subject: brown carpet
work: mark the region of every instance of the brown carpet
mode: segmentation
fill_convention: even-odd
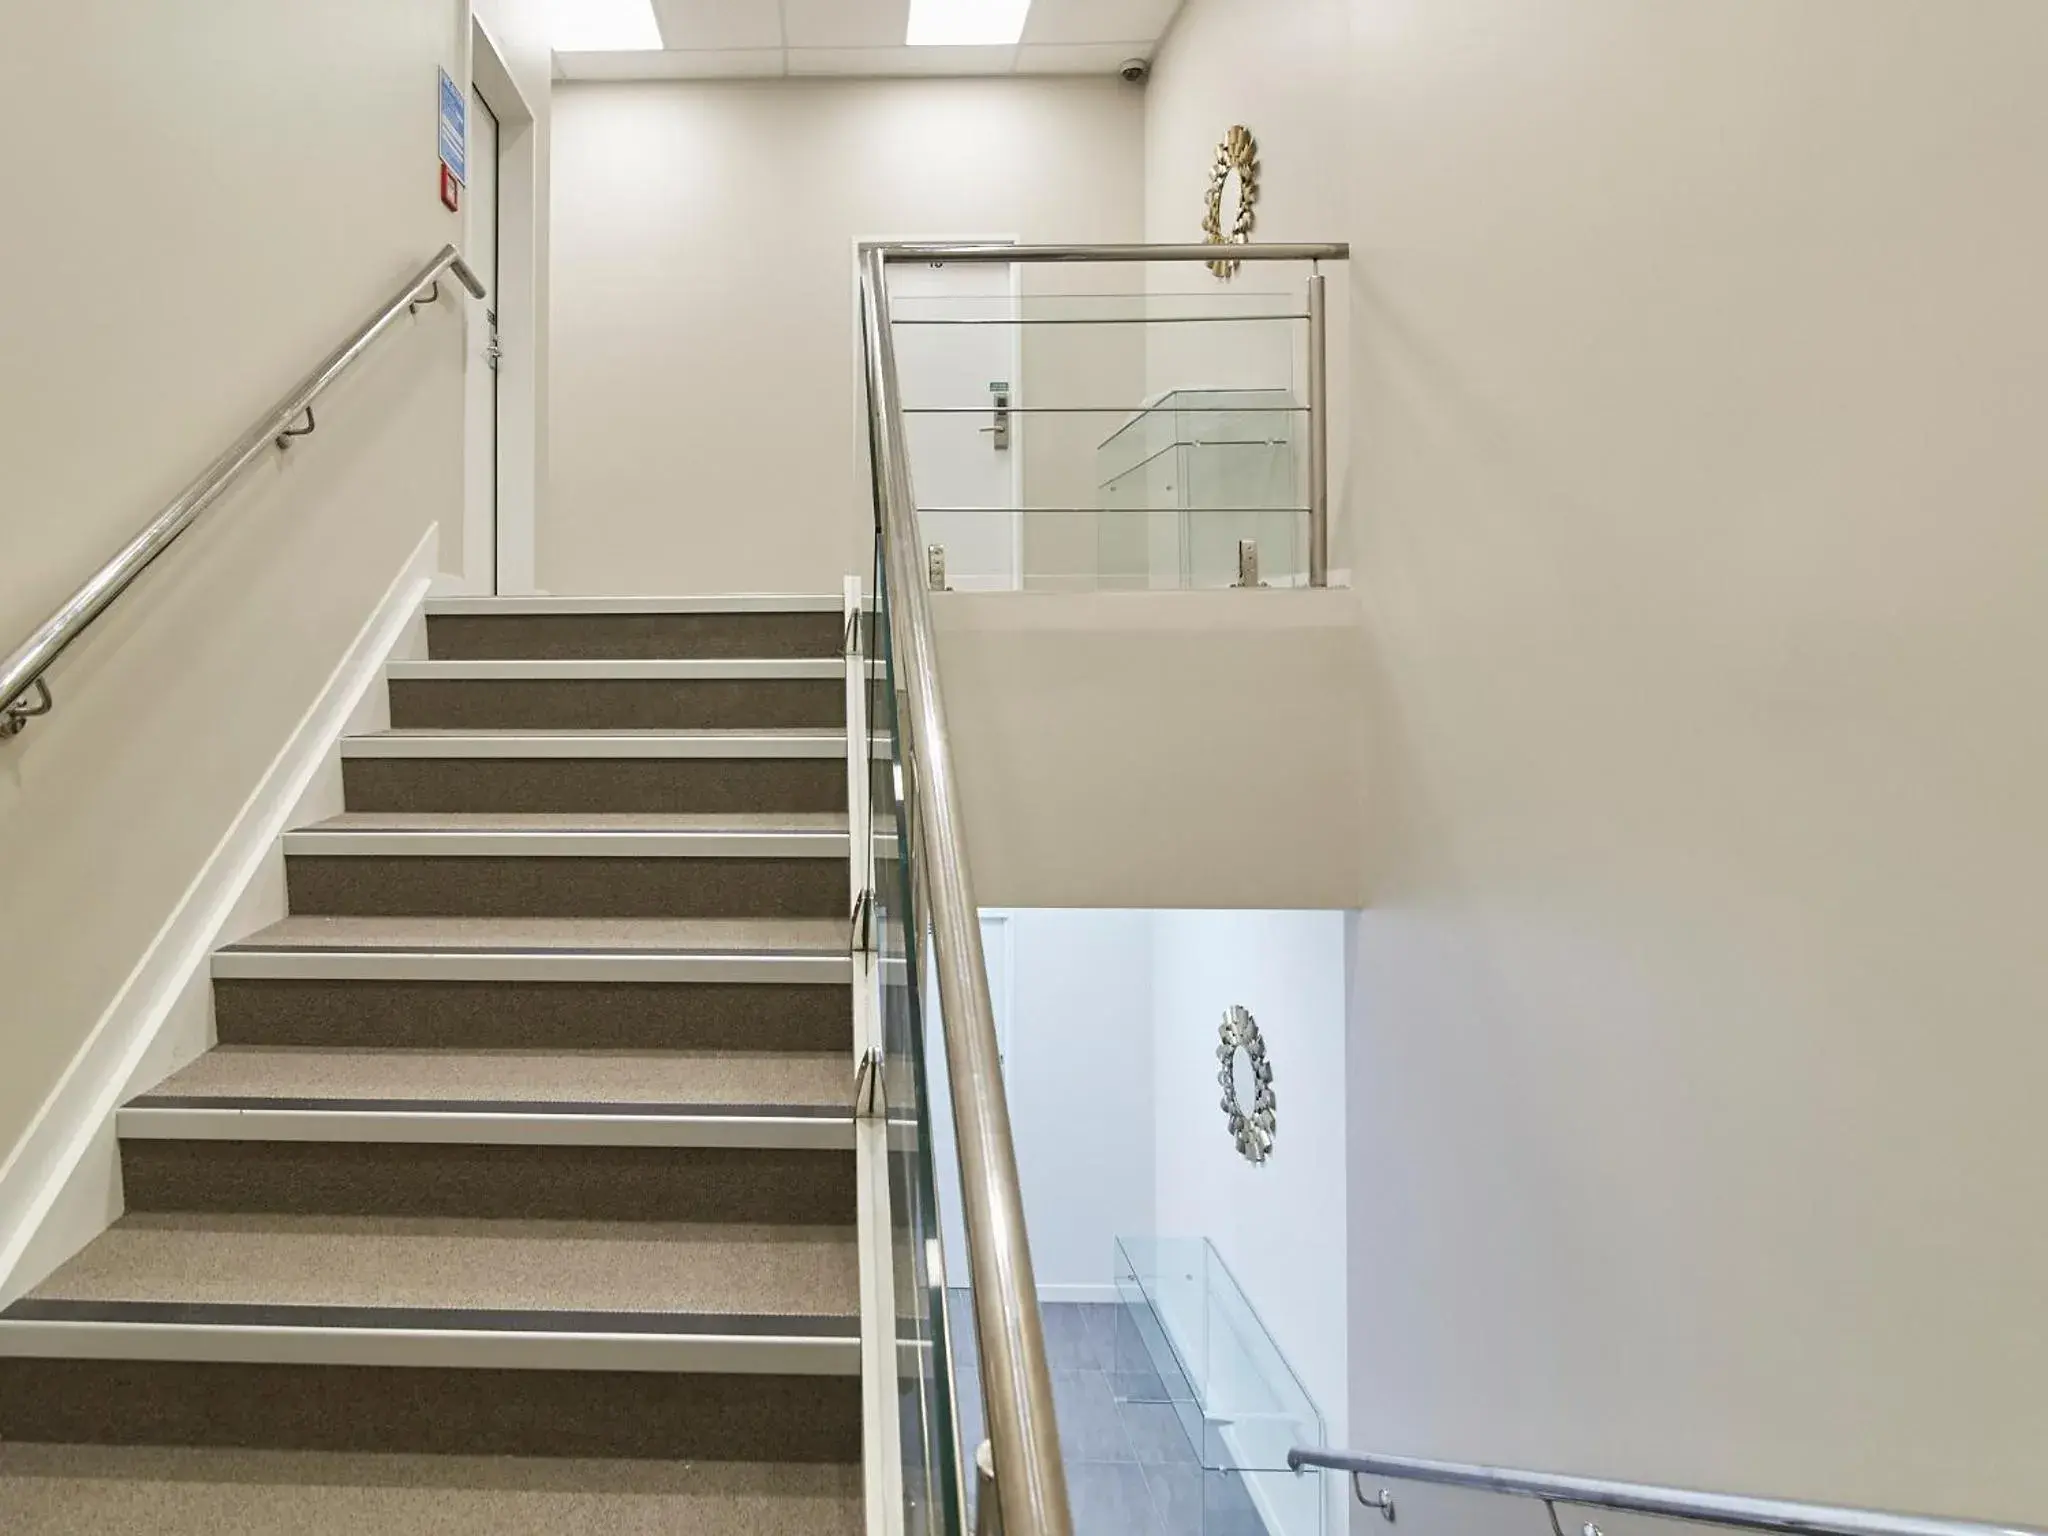
[[[154,1089],[148,1100],[231,1098],[582,1104],[812,1106],[844,1109],[851,1103],[853,1071],[847,1054],[788,1052],[369,1050],[229,1046],[213,1050]]]
[[[130,1214],[31,1293],[34,1299],[166,1301],[220,1304],[358,1307],[432,1307],[457,1299],[468,1308],[852,1317],[858,1313],[857,1257],[850,1211],[847,1224],[823,1227],[270,1215]]]

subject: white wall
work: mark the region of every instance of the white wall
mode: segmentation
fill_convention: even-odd
[[[347,7],[225,3],[175,8],[83,0],[11,9],[0,59],[0,175],[7,232],[0,259],[0,647],[11,648],[460,226],[438,203],[434,136],[436,67],[462,70],[469,20],[447,0],[367,0]],[[455,305],[442,303],[405,322],[320,406],[320,433],[258,467],[53,670],[58,712],[0,751],[0,973],[8,978],[0,1023],[0,1148],[17,1142],[424,532],[460,507],[461,329]]]
[[[1194,0],[1162,54],[1148,102],[1150,176],[1192,186],[1214,126],[1246,120],[1266,143],[1268,236],[1323,235],[1323,211],[1282,191],[1295,178],[1354,188],[1352,475],[1370,721],[1373,908],[1356,924],[1351,1059],[1352,1441],[1385,1450],[2039,1523],[2046,1517],[2047,1239],[2035,1218],[2048,1140],[2037,1106],[2048,968],[2035,917],[2048,811],[2034,781],[2048,738],[2035,698],[2047,626],[2048,206],[2031,194],[2048,130],[2048,11],[2031,0],[1821,0],[1648,6],[1619,0],[1355,0],[1347,68],[1328,86],[1327,5]]]
[[[1339,1439],[1346,1426],[1345,986],[1347,922],[1343,912],[984,910],[992,986],[1005,1053],[1005,1083],[1040,1294],[1051,1301],[1112,1301],[1116,1239],[1209,1237]],[[1282,1128],[1273,1159],[1256,1170],[1237,1156],[1218,1108],[1217,1025],[1234,1002],[1252,1009],[1269,1041]],[[942,1211],[957,1211],[958,1187],[942,1087],[937,1158]],[[948,1277],[964,1285],[965,1254],[956,1220],[946,1223]],[[928,1048],[936,1065],[942,1051],[935,1020]]]
[[[1364,674],[1352,599],[1345,592],[1213,592],[1066,595],[938,594],[933,601],[941,670],[978,897],[992,903],[1090,907],[1246,906],[1344,909],[1365,898]]]
[[[983,909],[993,996],[1005,1053],[1005,1081],[1039,1292],[1046,1301],[1113,1301],[1113,1246],[1117,1237],[1150,1230],[1153,1204],[1152,985],[1152,917],[1142,912]],[[956,1155],[941,1073],[935,1073],[935,1096],[941,1097],[935,1148],[950,1284],[966,1285],[966,1252],[960,1221]],[[929,1031],[930,1064],[941,1067],[943,1047],[935,1017]]]
[[[1211,1237],[1334,1427],[1342,1429],[1345,1397],[1344,1180],[1345,914],[1335,912],[984,909],[984,933],[1035,1266],[1047,1300],[1113,1300],[1113,1244],[1118,1237]],[[1268,1166],[1256,1170],[1237,1157],[1217,1107],[1217,1024],[1233,1002],[1252,1008],[1269,1040],[1282,1112],[1281,1142]],[[958,1188],[941,1081],[936,1149],[943,1209],[958,1210]],[[946,1230],[948,1276],[964,1284],[965,1249],[955,1223]],[[943,1047],[933,1018],[928,1046],[935,1067]]]
[[[1152,958],[1157,1140],[1153,1231],[1163,1237],[1207,1236],[1323,1416],[1331,1443],[1346,1444],[1348,1396],[1346,1260],[1346,915],[1340,912],[1164,911],[1154,914]],[[1266,1164],[1255,1168],[1236,1152],[1219,1108],[1218,1026],[1234,1003],[1251,1011],[1267,1043],[1279,1118],[1275,1149]]]
[[[1161,46],[1146,103],[1146,239],[1157,243],[1201,242],[1205,195],[1217,148],[1233,125],[1249,126],[1259,146],[1261,173],[1256,240],[1330,241],[1355,237],[1349,210],[1355,184],[1343,162],[1350,25],[1345,0],[1190,0]],[[1287,379],[1288,369],[1271,361],[1277,341],[1269,325],[1156,327],[1148,339],[1151,390],[1220,382],[1270,386]],[[1331,566],[1340,585],[1348,582],[1352,563],[1350,361],[1345,344],[1351,332],[1347,268],[1327,266],[1331,355]],[[1292,264],[1247,264],[1225,285],[1203,268],[1181,265],[1148,267],[1154,292],[1303,297],[1307,268]],[[1296,325],[1290,335],[1297,389],[1306,395],[1305,329]]]
[[[857,416],[854,245],[859,238],[1008,236],[1025,239],[1130,240],[1142,229],[1142,94],[1111,80],[572,84],[556,91],[552,500],[540,527],[540,586],[562,592],[836,590],[845,574],[871,564],[872,496],[863,481],[864,417]]]

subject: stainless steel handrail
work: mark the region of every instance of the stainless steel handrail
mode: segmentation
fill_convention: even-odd
[[[1291,1451],[1288,1464],[1296,1471],[1318,1468],[1366,1476],[1465,1488],[1535,1499],[1545,1503],[1589,1506],[1739,1529],[1830,1536],[2048,1536],[2033,1528],[1670,1488],[1591,1478],[1513,1470],[1478,1465],[1304,1448]]]
[[[474,297],[483,298],[487,290],[452,244],[439,252],[256,424],[215,460],[136,536],[78,589],[0,664],[0,740],[19,733],[30,717],[49,712],[46,672],[113,602],[274,442],[282,447],[311,428],[310,412],[317,399],[405,312],[418,303],[435,301],[442,273],[452,273]],[[32,691],[40,694],[43,702],[32,708],[23,703]],[[308,429],[291,430],[302,416],[310,418]],[[435,295],[423,300],[419,296],[433,286]]]
[[[905,698],[915,805],[925,850],[934,948],[956,1132],[969,1260],[996,1491],[1007,1536],[1071,1536],[1072,1522],[998,1047],[939,676],[929,596],[917,565],[917,534],[887,297],[884,247],[863,250],[861,293],[878,523],[890,589],[889,615],[897,685]]]
[[[980,264],[1258,262],[1310,263],[1315,266],[1308,280],[1305,315],[1308,330],[1306,407],[1287,408],[1307,414],[1309,447],[1308,478],[1308,586],[1327,587],[1329,570],[1330,486],[1327,284],[1319,263],[1350,258],[1349,243],[1035,245],[904,243],[863,247],[882,263],[953,262]],[[925,414],[961,414],[983,411],[984,407],[942,408]],[[1010,414],[1077,409],[1009,406]]]
[[[931,605],[922,569],[887,284],[888,264],[913,261],[1014,262],[1208,262],[1218,260],[1314,262],[1347,258],[1344,244],[1282,245],[1063,246],[870,244],[861,247],[861,303],[878,531],[883,549],[896,677],[909,739],[905,764],[924,862],[954,1116],[989,1441],[987,1463],[980,1466],[983,1530],[998,1517],[1005,1536],[1071,1536],[1072,1520],[982,945],[939,677]],[[1312,484],[1327,484],[1327,430],[1312,435]],[[1324,393],[1314,365],[1324,354],[1319,335],[1311,340],[1311,402]],[[1316,541],[1327,547],[1327,509],[1312,519]],[[1321,319],[1319,273],[1311,282],[1310,312]]]
[[[1261,261],[1292,263],[1349,260],[1349,243],[1332,243],[1035,245],[1010,245],[975,243],[897,243],[877,246],[887,263],[950,261],[981,263],[1107,263]]]

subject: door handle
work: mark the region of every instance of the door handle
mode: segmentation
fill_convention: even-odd
[[[1011,445],[1011,421],[1010,396],[1006,385],[992,384],[991,389],[994,400],[994,425],[978,429],[982,434],[993,435],[992,451],[1001,452],[1008,451]]]

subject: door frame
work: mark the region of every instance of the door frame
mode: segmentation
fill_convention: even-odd
[[[495,307],[502,353],[497,381],[497,487],[494,528],[489,524],[487,505],[466,482],[463,495],[463,571],[448,582],[449,589],[479,595],[499,592],[525,595],[535,591],[535,538],[539,493],[541,410],[538,349],[540,326],[539,298],[540,226],[537,113],[507,66],[505,54],[480,19],[470,15],[468,81],[492,106],[499,121],[498,290],[482,303]],[[484,366],[482,337],[466,347],[466,368]],[[481,324],[482,304],[465,298],[473,336]]]
[[[872,484],[868,437],[868,408],[861,301],[861,246],[873,244],[941,244],[1018,245],[1024,242],[1017,233],[989,234],[954,231],[942,233],[907,233],[856,235],[852,242],[851,268],[852,364],[858,408],[853,425],[854,455],[858,485],[866,487]],[[992,589],[1024,591],[1023,534],[1024,527],[1025,473],[1029,416],[1012,414],[1012,560],[1017,582],[1015,589]],[[1016,326],[1012,335],[1012,401],[1020,404],[1024,393],[1024,327]],[[1011,294],[1021,316],[1024,266],[1012,262],[1009,266]],[[863,575],[865,585],[872,575]]]

